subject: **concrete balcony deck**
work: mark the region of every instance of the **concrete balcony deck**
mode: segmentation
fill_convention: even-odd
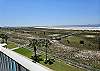
[[[3,46],[7,44],[0,44],[0,52],[4,53],[6,55],[21,65],[30,71],[52,71],[52,70],[46,67],[39,64],[40,63],[35,63],[33,62],[29,59],[15,52],[10,50],[11,49],[4,48]]]

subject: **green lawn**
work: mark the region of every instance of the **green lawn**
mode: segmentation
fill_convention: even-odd
[[[15,49],[14,51],[23,55],[29,58],[31,58],[32,54],[33,53],[29,50],[24,48],[18,48],[20,49]]]
[[[43,65],[48,67],[54,70],[55,71],[84,71],[84,70],[71,66],[68,65],[62,62],[55,61],[54,64],[51,65],[47,64],[46,65],[43,61],[39,62]],[[15,50],[14,51],[23,55],[29,58],[31,57],[32,53],[30,50],[24,48],[20,48]],[[41,53],[42,55],[43,60],[45,57],[43,53]]]
[[[8,42],[7,47],[7,48],[12,49],[12,48],[16,48],[18,46],[13,42]]]
[[[68,65],[63,62],[61,62],[55,61],[54,64],[51,65],[47,64],[43,63],[45,62],[41,62],[41,64],[50,68],[54,70],[55,71],[86,71],[82,69],[81,69]]]

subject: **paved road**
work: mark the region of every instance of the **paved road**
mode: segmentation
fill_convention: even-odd
[[[0,51],[2,52],[13,59],[14,60],[23,66],[31,71],[52,71],[52,70],[48,68],[37,63],[33,63],[30,59],[26,58],[23,56],[15,52],[10,50],[11,49],[7,49],[3,47],[5,44],[0,44]]]

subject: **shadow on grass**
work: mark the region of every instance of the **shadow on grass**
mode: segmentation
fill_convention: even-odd
[[[36,63],[36,62],[40,63],[42,61],[46,64],[52,65],[55,61],[56,60],[52,59],[44,60],[41,55],[36,55],[38,56],[31,56],[31,58],[33,61],[32,62]]]

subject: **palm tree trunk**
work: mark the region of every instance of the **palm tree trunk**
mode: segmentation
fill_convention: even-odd
[[[37,63],[37,57],[36,50],[36,46],[34,46],[34,52],[35,56],[34,54],[35,60]]]
[[[4,39],[2,37],[2,43],[4,43]]]
[[[46,62],[47,60],[47,41],[46,43]]]

